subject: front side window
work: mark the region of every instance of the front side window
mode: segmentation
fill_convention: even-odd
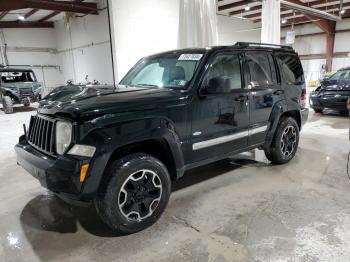
[[[122,85],[155,88],[185,89],[193,77],[200,61],[203,55],[202,53],[188,54],[170,53],[172,54],[164,54],[143,59],[134,66],[123,79],[120,83]]]
[[[281,76],[285,78],[289,84],[299,85],[304,83],[303,70],[300,62],[297,56],[292,54],[276,54],[277,59],[279,60],[282,68]]]
[[[272,74],[270,64],[268,57],[268,55],[264,53],[247,53],[245,58],[247,70],[249,70],[248,79],[248,84],[250,84],[253,88],[256,87],[262,87],[266,86],[271,85],[273,81],[272,78]]]
[[[202,86],[206,87],[208,90],[213,89],[213,93],[228,93],[235,89],[240,89],[242,84],[241,83],[241,74],[240,63],[239,58],[237,54],[220,54],[215,57],[211,63],[207,73],[202,83]]]

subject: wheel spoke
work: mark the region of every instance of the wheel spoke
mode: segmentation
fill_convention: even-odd
[[[146,218],[152,215],[158,204],[161,198],[162,192],[162,184],[160,179],[158,175],[154,172],[150,170],[140,170],[130,175],[123,184],[118,197],[119,208],[122,214],[129,220],[133,220],[141,221]]]
[[[297,137],[296,134],[296,130],[294,126],[287,126],[284,130],[282,134],[281,141],[281,150],[282,154],[286,157],[289,157],[293,152],[294,151]]]

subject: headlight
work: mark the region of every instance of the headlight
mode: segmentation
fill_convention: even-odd
[[[76,144],[69,150],[68,154],[73,155],[81,156],[86,157],[92,157],[94,154],[96,150],[96,148],[92,146]]]
[[[57,121],[56,124],[56,152],[61,155],[65,152],[71,143],[72,137],[72,125],[70,122],[62,121]]]

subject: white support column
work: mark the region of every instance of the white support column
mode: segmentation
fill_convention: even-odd
[[[262,24],[261,39],[261,43],[278,44],[280,44],[280,0],[262,0]]]
[[[179,30],[179,38],[178,42],[179,48],[198,47],[205,47],[217,45],[218,40],[217,29],[217,11],[216,0],[180,0],[180,7]]]

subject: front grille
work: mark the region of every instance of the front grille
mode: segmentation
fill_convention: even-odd
[[[21,97],[29,97],[34,96],[34,94],[32,90],[32,88],[20,88],[19,91],[20,89],[20,93]]]
[[[55,123],[54,119],[52,119],[47,117],[36,115],[38,116],[32,116],[30,121],[29,130],[27,136],[28,141],[30,145],[31,145],[37,149],[51,155],[53,155],[55,151],[54,144],[54,129]]]

